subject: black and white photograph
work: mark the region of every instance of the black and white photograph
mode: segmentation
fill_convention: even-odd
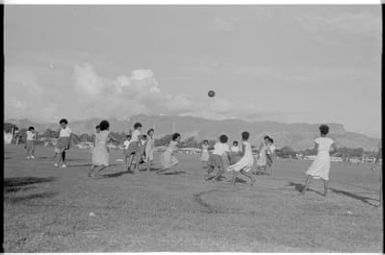
[[[10,253],[211,252],[286,253],[383,253],[382,138],[382,5],[380,1],[341,4],[268,2],[244,3],[230,2],[205,4],[200,2],[174,3],[107,2],[41,4],[20,0],[3,3],[4,76],[3,81],[3,252]]]

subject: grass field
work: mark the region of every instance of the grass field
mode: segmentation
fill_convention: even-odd
[[[234,188],[227,182],[206,182],[202,179],[205,173],[200,167],[199,158],[192,156],[178,155],[180,162],[177,175],[156,175],[152,172],[125,173],[121,162],[115,160],[123,157],[120,151],[111,151],[111,168],[105,172],[103,178],[91,179],[87,177],[91,153],[74,149],[68,153],[68,169],[54,168],[52,160],[53,152],[51,148],[37,147],[37,161],[25,160],[23,146],[6,145],[4,156],[4,251],[9,252],[96,252],[199,251],[287,252],[383,252],[383,222],[382,209],[377,207],[379,182],[378,173],[374,173],[365,165],[345,165],[332,162],[330,189],[327,198],[320,195],[323,190],[322,183],[314,181],[305,195],[298,195],[304,181],[304,174],[311,161],[279,160],[275,163],[273,176],[257,176],[256,186],[250,186],[240,180]]]

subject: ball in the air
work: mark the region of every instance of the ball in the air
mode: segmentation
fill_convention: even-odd
[[[210,97],[214,97],[215,95],[215,91],[211,90],[208,92],[208,96]]]

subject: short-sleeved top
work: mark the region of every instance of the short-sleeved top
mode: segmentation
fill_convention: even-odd
[[[124,149],[128,149],[129,147],[130,141],[129,140],[125,140],[123,144]]]
[[[330,138],[328,137],[319,137],[314,140],[314,141],[317,145],[318,143],[318,152],[325,152],[329,153],[331,145],[335,142]]]
[[[220,155],[220,156],[224,154],[225,152],[229,152],[230,150],[228,144],[224,143],[221,143],[219,142],[214,145],[214,149],[213,154],[216,155]]]
[[[32,132],[32,131],[27,131],[26,133],[28,142],[29,141],[33,141],[35,137],[35,133]]]
[[[59,137],[60,136],[61,137],[70,137],[70,136],[72,132],[70,128],[68,127],[64,128],[65,129],[61,128]]]
[[[231,146],[230,151],[233,152],[239,152],[240,150],[239,146]]]
[[[134,130],[132,134],[131,139],[132,142],[136,142],[139,141],[139,137],[141,134],[142,133],[138,130]]]

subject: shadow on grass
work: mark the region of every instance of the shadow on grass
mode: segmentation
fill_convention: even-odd
[[[216,175],[214,175],[209,177],[205,180],[208,181],[215,181],[219,182],[226,181],[227,179],[226,177],[222,176],[222,175],[216,178]],[[241,181],[239,182],[245,183],[247,182],[241,179],[237,178],[239,180]]]
[[[90,163],[86,163],[82,164],[75,164],[67,165],[68,168],[79,167],[91,167],[92,164]]]
[[[297,192],[302,192],[304,188],[304,186],[305,185],[292,182],[288,182],[290,183],[286,186],[294,186],[295,188],[295,190],[299,191]],[[308,192],[310,191],[323,196],[323,193],[320,192],[309,188],[305,191]]]
[[[42,193],[34,194],[24,196],[10,197],[5,197],[4,201],[12,204],[16,204],[21,203],[27,201],[38,199],[43,199],[50,198],[58,194],[58,192],[46,192]]]
[[[92,165],[92,163],[86,163],[82,164],[75,164],[67,165],[68,168],[81,167],[91,167]],[[109,167],[120,166],[120,164],[110,164]]]
[[[162,168],[152,168],[152,167],[148,170],[150,171],[147,171],[147,168],[142,168],[137,171],[141,172],[153,172],[160,170]]]
[[[248,182],[243,179],[236,177],[235,183],[240,183],[245,184]]]
[[[184,171],[175,171],[173,172],[166,172],[162,174],[164,175],[177,175],[187,173]]]
[[[123,172],[119,172],[108,174],[106,174],[100,175],[100,178],[112,178],[119,177],[126,174],[130,174],[130,172],[128,171],[121,171]]]
[[[54,180],[56,178],[51,177],[47,178],[29,177],[17,177],[15,178],[5,178],[4,183],[5,193],[13,192],[17,192],[23,190],[31,189],[34,187],[28,187],[28,185],[32,185],[34,184],[50,182]]]
[[[55,154],[54,156],[47,156],[37,157],[37,159],[44,159],[55,160],[56,156],[55,158]]]
[[[373,201],[378,201],[378,199],[374,199],[369,197],[363,196],[358,195],[347,191],[339,190],[334,188],[330,188],[331,191],[335,193],[340,195],[344,195],[354,199],[359,200],[363,202],[372,206],[377,206],[376,204],[369,202],[370,200]]]

